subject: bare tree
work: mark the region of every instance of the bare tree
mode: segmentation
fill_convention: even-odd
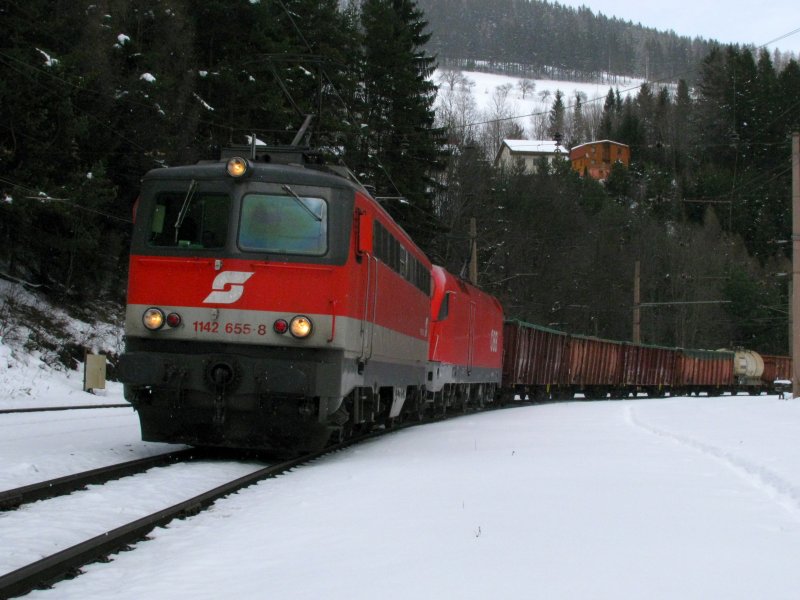
[[[512,119],[517,107],[509,102],[509,98],[513,85],[505,84],[495,88],[492,95],[490,108],[484,115],[484,119],[487,123],[481,132],[479,137],[487,159],[493,160],[500,148],[503,139],[521,135],[521,127]]]
[[[522,94],[522,99],[524,100],[527,94],[535,92],[536,85],[534,81],[529,79],[520,79],[517,84]]]
[[[447,70],[440,73],[438,80],[440,87],[440,92],[437,99],[436,114],[437,124],[447,130],[449,140],[454,144],[462,146],[470,135],[470,124],[478,120],[476,104],[472,91],[476,84],[460,71]]]

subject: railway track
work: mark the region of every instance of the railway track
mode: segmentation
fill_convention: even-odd
[[[68,494],[92,484],[102,484],[116,479],[143,472],[151,468],[168,464],[202,457],[203,453],[193,449],[186,449],[111,465],[36,483],[0,492],[0,511],[14,509],[24,504]]]
[[[183,501],[86,540],[34,562],[0,576],[0,599],[18,597],[36,589],[48,587],[59,581],[80,574],[80,568],[90,563],[105,559],[110,555],[127,548],[132,544],[144,539],[150,531],[175,519],[192,516],[209,507],[217,500],[263,480],[274,477],[293,468],[377,435],[383,432],[374,432],[359,437],[353,438],[319,451],[259,469],[249,474],[235,479]],[[17,489],[5,493],[9,496],[8,501],[12,507],[20,505],[20,501],[13,497]]]
[[[91,409],[116,408],[121,408],[132,407],[127,403],[122,404],[106,404],[84,405],[63,406],[51,407],[20,408],[16,409],[4,409],[0,410],[0,414],[32,413],[37,412],[44,412]]]

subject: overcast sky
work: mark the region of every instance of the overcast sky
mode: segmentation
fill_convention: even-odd
[[[661,30],[674,30],[678,35],[695,36],[717,40],[724,43],[751,43],[759,46],[800,28],[800,2],[793,0],[673,0],[667,2],[655,2],[639,0],[559,0],[561,4],[574,7],[587,6],[596,14],[602,13],[610,17],[616,17]],[[778,48],[800,52],[800,30],[792,35],[770,45],[770,49]]]

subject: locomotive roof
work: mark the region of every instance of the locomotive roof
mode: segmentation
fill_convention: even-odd
[[[316,156],[297,148],[274,148],[258,147],[258,151],[254,153],[250,147],[235,147],[223,150],[220,160],[206,160],[190,165],[152,169],[144,175],[144,180],[163,179],[186,179],[209,180],[227,178],[226,165],[229,159],[235,157],[245,158],[248,162],[251,173],[247,176],[248,180],[276,181],[288,176],[294,183],[332,187],[347,188],[363,190],[363,186],[350,179],[351,175],[346,168],[325,164]]]

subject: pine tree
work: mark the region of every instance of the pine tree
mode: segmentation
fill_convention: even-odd
[[[800,66],[796,60],[791,60],[781,72],[778,78],[778,84],[780,92],[780,97],[788,100],[798,98],[800,98]],[[796,110],[792,110],[787,112],[784,116],[786,122],[785,126],[788,131],[796,131],[800,130],[800,111]]]
[[[616,98],[614,94],[613,89],[609,88],[605,101],[600,125],[598,133],[598,139],[612,139],[615,128],[616,118]]]
[[[580,144],[587,141],[585,132],[586,126],[583,114],[582,98],[582,94],[579,92],[575,94],[575,102],[573,110],[572,121],[571,134],[567,142],[567,146],[570,147]]]
[[[560,141],[564,138],[565,118],[566,111],[563,99],[563,93],[558,89],[555,94],[555,98],[550,111],[549,120],[548,134],[552,139]]]
[[[435,61],[422,48],[430,37],[421,11],[413,0],[366,0],[362,7],[362,26],[364,38],[363,93],[362,104],[364,133],[355,157],[358,171],[365,173],[367,181],[374,182],[379,196],[400,197],[405,199],[394,205],[393,214],[424,248],[431,243],[436,227],[432,220],[431,199],[432,173],[440,168],[440,131],[434,129],[434,104],[436,89],[430,78]]]

